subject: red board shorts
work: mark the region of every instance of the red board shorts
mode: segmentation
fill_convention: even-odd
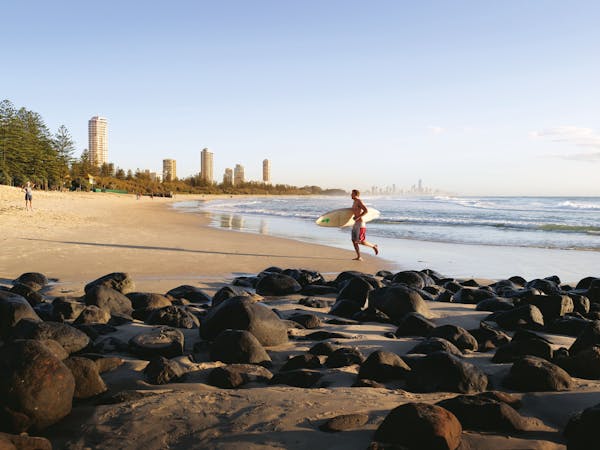
[[[353,226],[351,235],[352,237],[352,242],[360,243],[366,240],[366,228],[365,224],[360,221],[359,222],[355,222]]]

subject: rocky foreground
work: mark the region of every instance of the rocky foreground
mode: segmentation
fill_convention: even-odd
[[[254,277],[240,277],[208,294],[206,290],[184,284],[165,293],[137,292],[129,275],[115,272],[88,283],[83,297],[47,296],[48,279],[40,273],[26,273],[0,289],[0,448],[34,449],[57,448],[334,448],[404,448],[409,449],[536,448],[591,449],[598,445],[600,374],[600,278],[588,277],[569,287],[555,277],[527,281],[517,276],[488,285],[446,278],[432,270],[376,273],[342,272],[332,281],[313,271],[270,267]],[[564,423],[551,419],[562,403],[543,394],[581,391],[578,412]],[[465,321],[463,315],[439,315],[444,304],[461,305],[471,321]],[[543,418],[531,414],[534,400],[547,401]],[[463,328],[476,317],[479,327]]]

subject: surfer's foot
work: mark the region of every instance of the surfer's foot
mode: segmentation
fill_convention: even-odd
[[[362,259],[359,255],[359,257],[353,258],[353,260],[360,261],[362,261]]]
[[[378,246],[376,245],[374,245],[373,248],[375,255],[378,255],[379,253]]]

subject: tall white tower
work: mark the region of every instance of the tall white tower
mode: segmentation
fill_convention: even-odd
[[[213,154],[208,148],[204,148],[201,152],[201,169],[200,176],[201,180],[212,184],[214,179],[213,176]]]
[[[271,183],[271,169],[270,162],[268,159],[264,159],[263,162],[263,181],[266,185]]]
[[[108,162],[107,118],[95,116],[88,121],[88,131],[89,145],[88,147],[90,162],[93,166],[99,167]]]

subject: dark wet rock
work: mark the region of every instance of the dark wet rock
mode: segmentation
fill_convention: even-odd
[[[86,306],[85,302],[82,302],[77,299],[66,297],[58,297],[52,302],[54,319],[56,321],[62,322],[66,320],[72,320],[76,319]]]
[[[63,362],[58,359],[40,342],[32,340],[21,340],[0,348],[0,408],[7,416],[3,422],[6,428],[18,433],[29,430],[39,431],[57,422],[70,413],[72,406],[72,400],[75,389],[75,380],[71,372]]]
[[[87,399],[107,391],[107,387],[106,385],[100,376],[98,368],[94,361],[86,358],[78,357],[71,357],[63,361],[66,366],[71,370],[75,380],[75,385],[74,398],[79,399]]]
[[[395,335],[399,337],[410,336],[426,336],[431,330],[435,328],[435,324],[420,314],[418,313],[406,313],[398,322],[398,327],[395,333]]]
[[[331,304],[329,301],[311,298],[301,298],[298,303],[301,305],[313,308],[325,308],[330,306]]]
[[[369,283],[372,287],[376,289],[381,287],[381,282],[371,275],[356,271],[344,271],[339,274],[336,278],[333,283],[341,289],[348,280],[352,278],[357,277],[363,279]]]
[[[420,342],[407,353],[410,354],[423,354],[427,355],[433,353],[441,351],[449,353],[454,355],[458,357],[462,357],[462,352],[454,344],[447,340],[442,338],[435,337],[431,337],[425,339]]]
[[[557,358],[554,362],[569,373],[572,376],[580,378],[597,380],[600,379],[600,346],[593,346],[585,349],[572,356],[568,356],[564,358]]]
[[[390,278],[394,275],[393,274],[391,271],[387,270],[378,270],[380,271],[376,272],[375,276],[387,279],[392,279]]]
[[[329,339],[351,339],[351,336],[345,334],[333,332],[323,331],[315,331],[304,336],[302,339],[305,340],[323,341]]]
[[[351,277],[342,286],[337,296],[337,301],[344,300],[350,301],[357,304],[360,309],[365,306],[369,293],[375,288],[367,281],[360,277]]]
[[[19,283],[15,283],[9,291],[19,295],[20,295],[24,298],[33,306],[35,306],[46,301],[46,298],[40,293],[36,290],[25,284]]]
[[[434,299],[438,296],[443,292],[445,292],[445,289],[441,287],[436,285],[431,285],[433,286],[425,286],[422,290],[433,296]]]
[[[98,285],[86,289],[85,301],[87,305],[94,305],[106,310],[112,315],[123,315],[130,316],[133,310],[131,302],[126,296],[117,290],[102,285]]]
[[[425,278],[420,272],[414,271],[402,271],[397,273],[391,278],[391,282],[398,284],[403,284],[411,288],[419,289],[423,289],[426,285]]]
[[[313,329],[321,327],[322,323],[319,317],[314,314],[308,313],[295,313],[289,317],[289,320],[296,322],[300,324],[307,329]]]
[[[467,280],[461,281],[461,285],[465,287],[473,288],[477,288],[481,287],[480,283],[473,279],[471,279]]]
[[[48,439],[41,437],[33,437],[25,434],[21,435],[16,435],[0,432],[0,449],[5,450],[52,450],[52,444]]]
[[[176,328],[183,328],[188,329],[197,328],[200,323],[197,317],[183,307],[173,305],[158,309],[153,310],[146,319],[146,323],[153,325],[164,325]]]
[[[261,366],[242,364],[232,364],[226,366],[218,367],[212,370],[209,375],[208,380],[208,384],[224,389],[234,389],[251,382],[256,382],[265,383],[272,379],[273,375],[269,370]]]
[[[162,356],[169,358],[182,355],[184,346],[184,336],[182,332],[176,329],[164,326],[155,328],[150,331],[140,333],[129,340],[129,350],[134,354],[143,358],[150,359],[158,356]]]
[[[568,293],[567,295],[572,299],[574,307],[574,311],[583,315],[589,314],[590,309],[590,302],[589,298],[583,295],[578,294],[574,293]]]
[[[253,276],[241,276],[233,279],[231,283],[232,286],[235,286],[254,289],[259,279],[259,277]]]
[[[295,356],[287,360],[285,364],[281,367],[280,371],[285,371],[301,369],[319,369],[322,365],[318,356],[310,353],[304,354]]]
[[[270,273],[261,277],[256,286],[256,293],[265,296],[282,296],[294,294],[301,291],[302,287],[294,278],[280,273]]]
[[[514,339],[510,342],[498,348],[492,360],[495,363],[504,363],[513,362],[524,356],[535,356],[550,361],[553,357],[553,350],[550,344],[541,339],[531,338],[529,339]]]
[[[353,413],[355,414],[346,414],[337,416],[329,419],[324,423],[319,426],[319,430],[327,432],[339,432],[358,428],[364,425],[368,422],[369,418],[368,414]]]
[[[369,299],[369,305],[378,309],[388,315],[392,320],[397,321],[401,320],[404,315],[408,313],[415,312],[420,314],[425,317],[430,317],[430,310],[420,294],[403,285],[393,285],[393,286],[381,288],[370,292]]]
[[[288,342],[287,326],[272,310],[262,304],[256,303],[246,297],[234,297],[224,301],[215,307],[211,308],[203,320],[200,329],[200,335],[206,340],[212,340],[226,329],[245,330],[253,334],[263,346],[274,346]]]
[[[265,349],[253,334],[244,330],[223,330],[215,339],[210,348],[210,358],[214,361],[221,361],[227,363],[260,364],[269,364],[271,359]]]
[[[309,353],[315,355],[323,355],[328,356],[332,354],[338,347],[333,345],[329,342],[319,342],[313,346],[309,349]]]
[[[355,364],[362,364],[365,360],[365,358],[361,351],[356,347],[343,347],[335,350],[327,359],[325,363],[327,367],[332,368],[336,368],[343,367]]]
[[[542,292],[547,295],[551,295],[560,293],[560,288],[557,283],[551,280],[547,279],[535,279],[526,283],[525,288],[531,288],[536,289]]]
[[[513,276],[508,279],[515,284],[520,287],[524,287],[527,283],[527,280],[520,276]]]
[[[351,318],[357,313],[361,311],[361,306],[357,303],[353,301],[349,300],[341,299],[343,300],[338,300],[334,303],[329,312],[330,315],[333,315],[346,318]]]
[[[491,297],[478,302],[476,308],[477,311],[488,311],[492,312],[501,311],[505,311],[510,310],[514,308],[514,304],[510,301],[506,299],[498,297]]]
[[[484,352],[494,349],[511,341],[510,337],[505,333],[495,328],[484,322],[479,323],[481,328],[469,330],[472,336],[477,340],[478,346],[478,351]]]
[[[407,385],[409,390],[415,392],[455,392],[467,394],[479,392],[485,390],[488,384],[488,378],[479,368],[455,356],[445,352],[436,352],[418,360],[407,377]]]
[[[87,347],[90,343],[90,338],[84,333],[78,329],[67,324],[54,322],[37,322],[27,319],[19,322],[13,329],[11,335],[12,340],[21,339],[42,340],[51,339],[56,341],[70,354],[77,352]]]
[[[41,320],[30,304],[22,296],[6,291],[0,291],[0,338],[6,339],[9,334],[11,334],[11,330],[22,320],[26,319],[32,321],[41,321]]]
[[[253,294],[248,290],[244,288],[236,286],[224,286],[217,291],[214,295],[211,302],[212,306],[215,307],[222,303],[224,301],[231,298],[238,297],[249,297],[251,298]]]
[[[158,356],[151,359],[147,366],[142,370],[148,382],[155,385],[162,385],[177,381],[185,375],[186,371],[181,365],[176,362],[162,356]]]
[[[44,339],[38,341],[43,344],[55,357],[62,361],[69,357],[69,353],[56,341],[52,339]]]
[[[352,319],[361,322],[390,323],[392,322],[389,316],[381,311],[375,308],[370,307],[364,310],[359,311],[352,316]]]
[[[506,403],[477,395],[461,395],[456,397],[438,402],[437,405],[446,409],[452,413],[457,417],[464,429],[482,431],[508,432],[525,431],[530,428],[531,420],[520,415],[516,410]]]
[[[570,348],[569,351],[570,354],[574,355],[582,351],[595,345],[600,345],[600,320],[594,320],[585,326],[582,332],[573,343]]]
[[[77,317],[74,322],[74,324],[93,324],[91,323],[107,324],[110,320],[111,317],[109,312],[97,306],[93,305],[87,305],[81,312]]]
[[[302,287],[309,285],[322,285],[326,283],[325,279],[319,272],[302,269],[285,269],[282,273],[286,275],[290,276],[296,280]]]
[[[509,330],[514,330],[520,327],[534,329],[542,329],[544,325],[544,319],[540,310],[535,305],[526,305],[520,306],[508,311],[499,311],[489,316],[484,320],[489,321],[495,321],[501,328]]]
[[[468,331],[461,327],[450,324],[439,326],[430,331],[428,337],[436,337],[444,339],[454,344],[460,351],[477,351],[478,347],[477,341]]]
[[[546,328],[549,333],[561,334],[574,337],[578,337],[582,333],[586,327],[591,321],[587,319],[569,315],[558,318],[548,324]]]
[[[131,302],[132,306],[135,310],[144,308],[147,309],[157,309],[173,305],[170,299],[163,295],[155,293],[139,292],[133,292],[126,295]]]
[[[505,378],[504,383],[507,387],[520,391],[526,392],[531,391],[559,391],[568,390],[572,388],[574,384],[568,373],[556,365],[541,358],[530,356],[525,356],[515,361],[507,377]]]
[[[454,294],[454,303],[472,304],[476,304],[484,300],[489,298],[494,297],[494,293],[484,289],[480,289],[467,287],[464,287]]]
[[[395,408],[389,413],[375,432],[374,439],[381,442],[400,445],[410,449],[445,450],[454,450],[458,448],[461,441],[462,427],[458,419],[449,411],[439,406],[423,403],[406,403]]]
[[[370,379],[379,382],[385,382],[393,380],[402,379],[406,377],[407,373],[411,371],[410,367],[403,361],[401,357],[394,353],[386,351],[379,350],[370,354],[367,358],[361,365],[358,374],[358,379]]]
[[[524,299],[524,303],[537,306],[542,313],[545,324],[574,311],[574,306],[573,301],[568,295],[553,294],[548,295],[537,295],[528,297]]]
[[[123,294],[126,294],[134,291],[135,287],[134,281],[127,273],[115,272],[116,273],[111,273],[101,277],[87,284],[84,289],[86,295],[94,289],[100,286],[113,289]]]
[[[200,288],[188,285],[182,285],[168,291],[166,294],[167,295],[177,299],[183,299],[187,300],[192,303],[211,303],[212,298],[208,295]]]
[[[436,271],[435,270],[426,268],[427,269],[423,269],[419,272],[426,275],[432,279],[434,283],[439,284],[440,281],[446,278],[445,276]]]
[[[27,286],[36,291],[38,291],[47,285],[49,281],[47,277],[44,274],[36,272],[28,272],[22,274],[17,278],[13,281],[13,285],[22,284]]]
[[[300,294],[310,296],[314,296],[332,294],[337,294],[338,290],[336,286],[312,284],[306,285],[302,287]]]
[[[274,376],[270,381],[270,384],[281,384],[303,388],[311,388],[315,386],[323,375],[323,374],[318,371],[305,369],[299,369],[290,371],[280,372]]]
[[[444,282],[442,286],[445,289],[453,293],[454,294],[464,288],[461,284],[454,280],[449,280],[445,282]]]
[[[503,279],[491,284],[489,287],[498,295],[502,297],[504,296],[504,292],[511,292],[519,289],[518,285],[507,279]]]
[[[445,303],[453,303],[454,301],[454,294],[452,291],[448,290],[443,290],[435,299],[435,301]]]
[[[114,370],[123,364],[124,360],[118,357],[106,357],[99,355],[100,357],[93,359],[97,367],[99,373],[102,373]]]
[[[598,424],[600,424],[600,403],[572,416],[565,427],[564,434],[567,439],[567,450],[591,450],[591,445],[596,445],[598,441]]]

